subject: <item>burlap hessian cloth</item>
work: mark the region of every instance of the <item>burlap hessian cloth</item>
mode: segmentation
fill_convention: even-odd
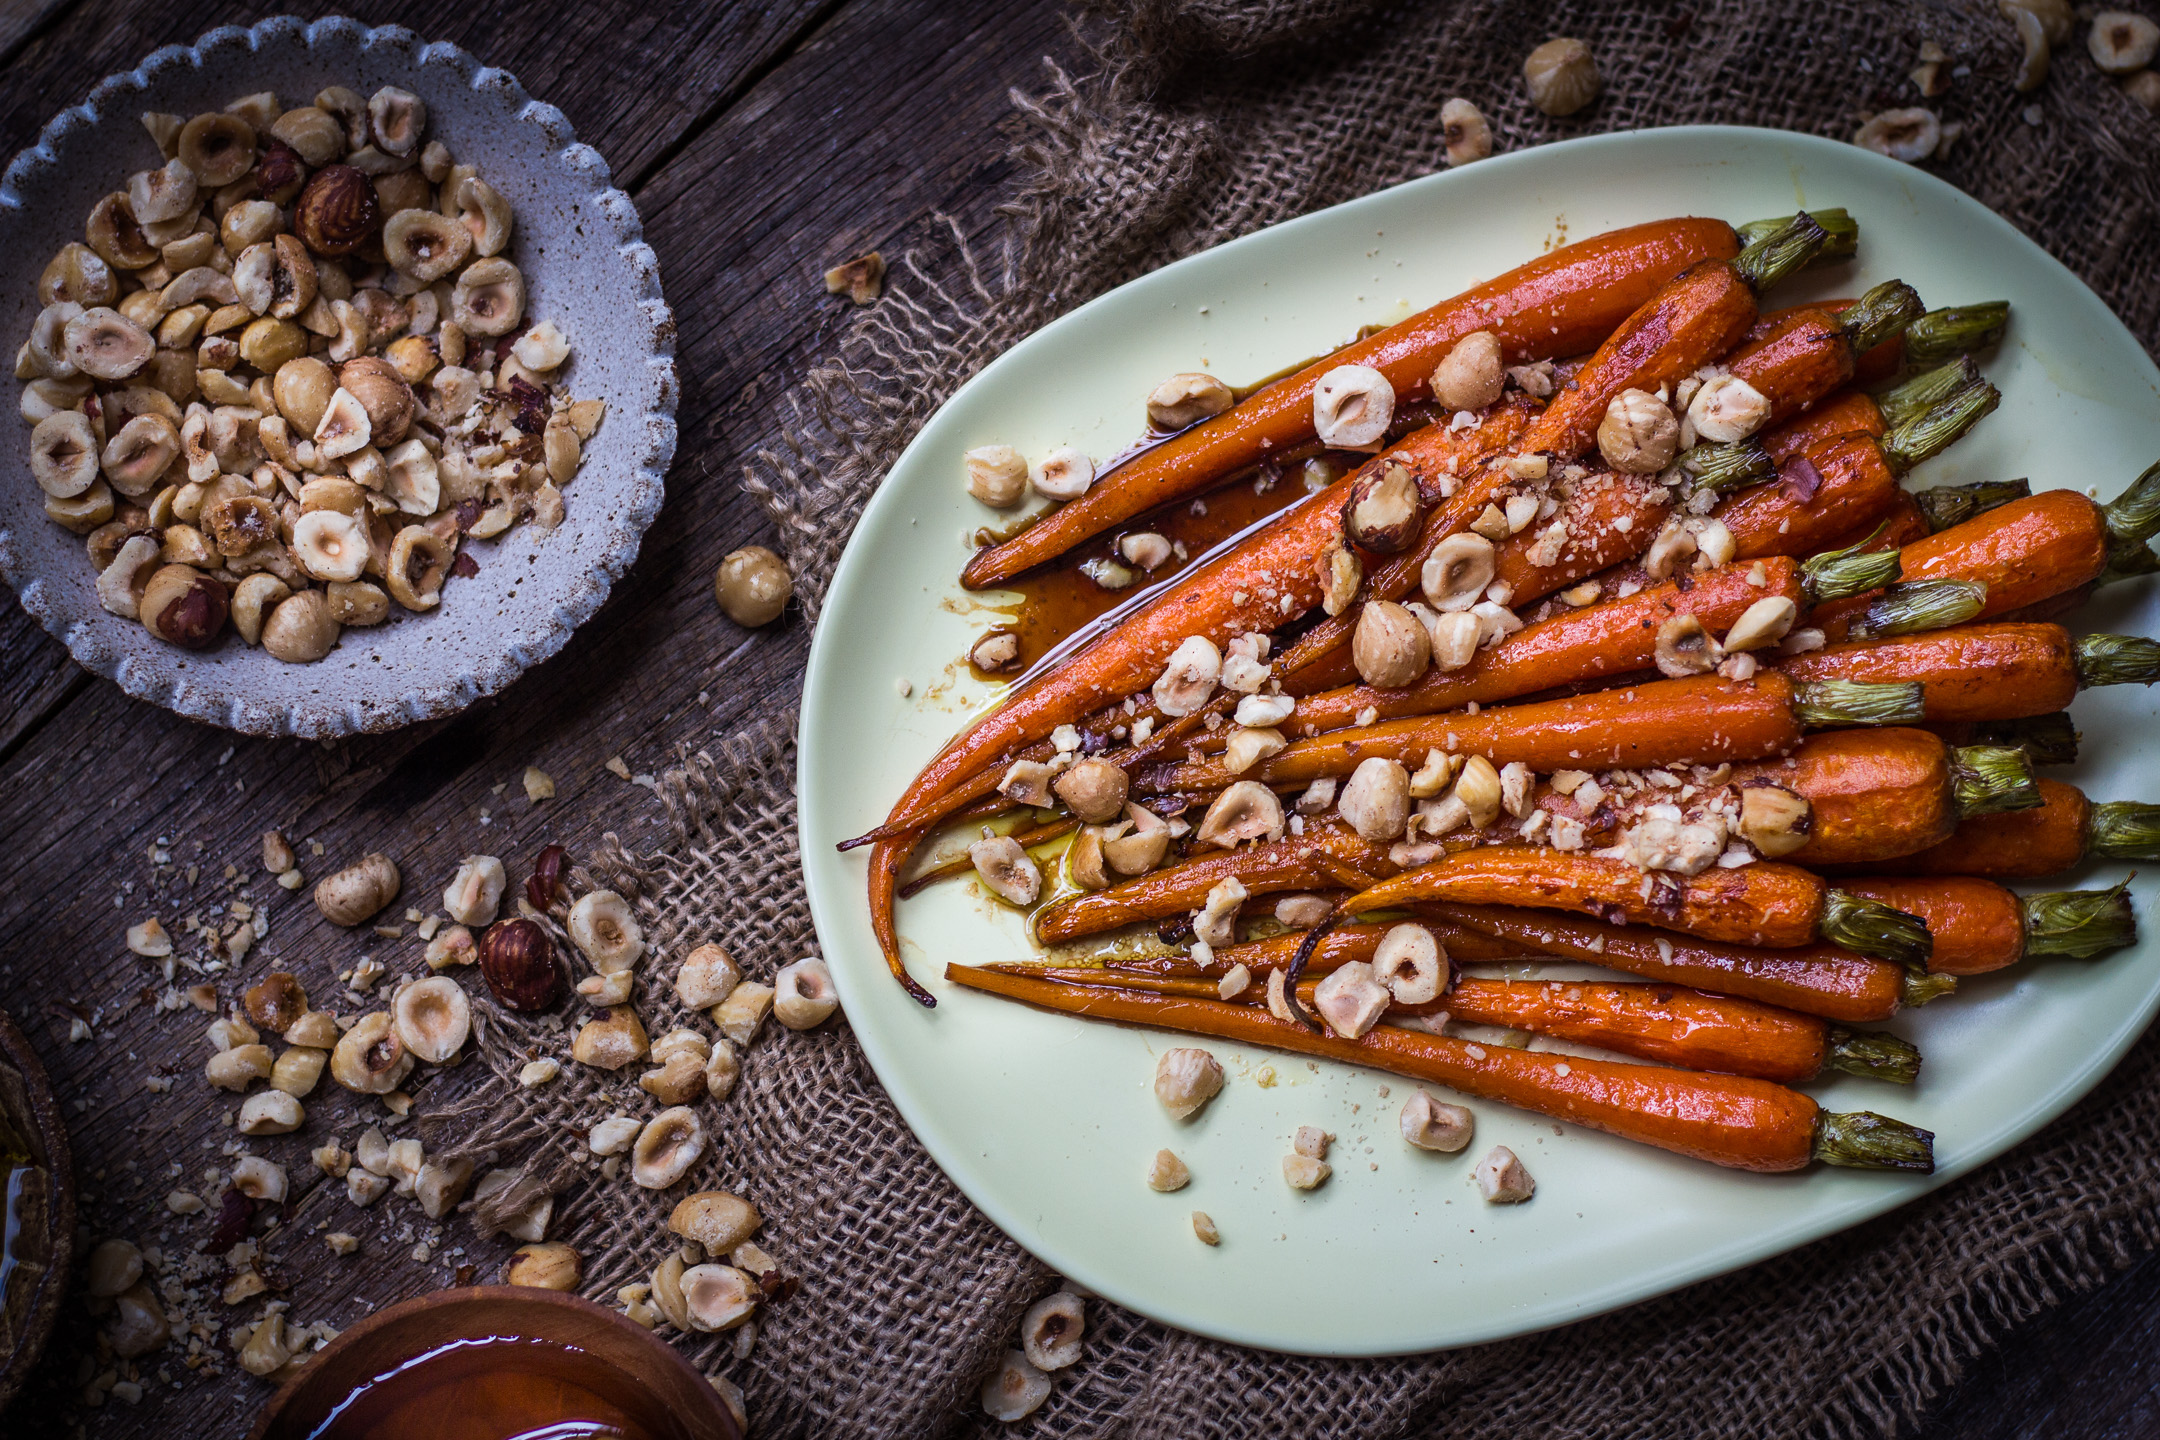
[[[976,1388],[1054,1277],[971,1208],[912,1139],[841,1023],[808,1035],[768,1034],[749,1052],[735,1097],[706,1109],[716,1140],[693,1178],[752,1196],[767,1216],[764,1244],[804,1286],[767,1312],[746,1354],[733,1336],[684,1340],[694,1359],[742,1384],[759,1436],[1227,1436],[1888,1436],[1913,1420],[1992,1339],[2160,1244],[2160,1045],[2147,1038],[2086,1101],[2013,1154],[1899,1213],[1748,1270],[1594,1321],[1502,1344],[1408,1359],[1341,1362],[1282,1357],[1199,1340],[1090,1300],[1086,1354],[1028,1422],[1003,1428],[980,1415]],[[2160,335],[2160,126],[2106,83],[2074,42],[2036,96],[2012,93],[2017,46],[1991,0],[1950,3],[1528,3],[1518,0],[1387,6],[1351,0],[1148,0],[1079,20],[1086,62],[1014,102],[1028,119],[1004,252],[985,262],[954,240],[905,257],[833,361],[805,379],[785,442],[746,478],[773,514],[810,617],[861,505],[923,421],[982,364],[1059,313],[1129,278],[1228,238],[1442,167],[1439,107],[1456,94],[1482,107],[1501,152],[1584,133],[1687,122],[1757,123],[1849,138],[1865,112],[1916,102],[1905,75],[1930,39],[1967,72],[1934,105],[1965,131],[1935,169],[2008,217],[2082,275],[2151,346]],[[676,1021],[666,980],[689,945],[717,938],[758,977],[815,947],[797,868],[791,715],[690,758],[661,782],[674,842],[648,856],[606,847],[585,873],[635,898],[653,947],[638,1003],[654,1035]],[[583,1128],[611,1111],[651,1112],[630,1071],[612,1078],[581,1072],[523,1096],[493,1137],[541,1134],[532,1173],[567,1177],[556,1231],[587,1256],[586,1293],[607,1303],[667,1254],[667,1198],[600,1181],[577,1153]],[[1561,33],[1589,40],[1605,77],[1603,98],[1576,118],[1552,121],[1528,107],[1519,68],[1530,47]],[[485,1052],[506,1077],[549,1035],[498,1019]]]

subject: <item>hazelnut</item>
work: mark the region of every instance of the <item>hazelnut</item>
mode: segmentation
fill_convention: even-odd
[[[775,976],[773,1014],[787,1028],[799,1031],[810,1029],[824,1022],[838,1009],[839,1002],[829,969],[822,959],[808,957],[781,967]]]
[[[792,578],[779,556],[763,546],[749,546],[732,552],[724,558],[715,574],[714,593],[718,604],[733,622],[746,628],[757,628],[778,619],[792,594]]]
[[[986,633],[968,651],[969,663],[979,670],[993,674],[1010,668],[1019,660],[1020,642],[1018,634],[1010,629],[1000,628]]]
[[[325,587],[326,602],[331,618],[340,626],[368,626],[378,624],[387,618],[390,598],[380,587],[368,582],[356,582],[330,582]]]
[[[466,926],[485,926],[494,921],[508,877],[501,860],[494,856],[475,855],[465,857],[450,884],[443,893],[444,908],[454,922]]]
[[[998,1367],[983,1383],[980,1396],[984,1413],[1005,1424],[1020,1420],[1036,1411],[1048,1398],[1052,1389],[1050,1379],[1019,1350],[1008,1350],[1002,1358]]]
[[[38,299],[43,305],[70,302],[86,307],[108,305],[117,298],[117,286],[110,266],[97,252],[81,242],[70,242],[61,248],[42,273],[38,285]]]
[[[1099,759],[1084,759],[1073,765],[1052,784],[1051,788],[1084,822],[1097,825],[1106,824],[1122,814],[1129,788],[1129,778],[1122,768],[1111,762]]]
[[[575,1291],[582,1278],[582,1263],[577,1251],[560,1242],[542,1242],[522,1246],[512,1253],[504,1268],[502,1278],[503,1284],[560,1291]]]
[[[250,1020],[261,1029],[283,1033],[308,1013],[306,993],[296,977],[288,972],[274,971],[244,991],[243,1001]]]
[[[1883,111],[1860,127],[1853,137],[1853,143],[1899,161],[1915,163],[1931,156],[1940,144],[1941,128],[1938,117],[1927,108],[1913,107]],[[2044,74],[2045,52],[2043,48],[2041,64]]]
[[[170,1329],[155,1292],[148,1283],[140,1281],[114,1298],[113,1318],[104,1333],[115,1354],[124,1359],[138,1358],[164,1345],[170,1337]]]
[[[1505,380],[1503,348],[1494,332],[1481,330],[1465,336],[1456,343],[1435,369],[1431,381],[1432,394],[1438,402],[1453,411],[1478,411],[1495,404],[1501,397]]]
[[[1336,366],[1320,377],[1313,392],[1313,409],[1316,432],[1322,443],[1331,447],[1357,449],[1378,445],[1391,422],[1396,399],[1393,385],[1381,371],[1362,365]]]
[[[1179,718],[1195,713],[1207,704],[1222,673],[1223,661],[1221,651],[1207,637],[1195,635],[1184,639],[1171,654],[1162,673],[1152,685],[1150,693],[1162,715]]]
[[[1725,374],[1712,377],[1696,391],[1687,408],[1687,418],[1702,439],[1719,443],[1736,442],[1750,437],[1767,422],[1771,414],[1771,402],[1748,382],[1734,375]]]
[[[1359,763],[1342,790],[1336,809],[1358,834],[1369,842],[1382,843],[1401,838],[1407,824],[1410,800],[1409,773],[1400,763],[1380,757],[1369,757]]]
[[[142,1278],[143,1260],[140,1251],[134,1244],[122,1239],[108,1239],[97,1246],[90,1254],[85,1288],[90,1296],[112,1299],[133,1286]]]
[[[1321,605],[1327,616],[1334,617],[1342,615],[1354,600],[1363,579],[1362,563],[1354,552],[1341,543],[1330,543],[1320,556],[1316,568],[1322,588]]]
[[[1486,588],[1491,584],[1497,567],[1497,553],[1492,541],[1480,535],[1460,532],[1441,541],[1426,560],[1421,571],[1421,589],[1427,601],[1440,612],[1466,611],[1478,603]]]
[[[1406,466],[1389,463],[1376,471],[1370,469],[1354,483],[1342,506],[1343,532],[1352,542],[1368,552],[1384,555],[1398,554],[1416,540],[1421,528],[1423,504],[1418,486]]]
[[[1199,372],[1186,372],[1174,375],[1159,385],[1147,398],[1148,423],[1159,431],[1178,431],[1230,409],[1236,400],[1228,386],[1214,376]]]
[[[182,128],[177,139],[175,155],[201,187],[215,191],[241,178],[255,164],[256,140],[254,129],[237,115],[208,113],[194,117]]]
[[[409,982],[399,988],[392,1001],[393,1022],[401,1043],[416,1059],[433,1064],[442,1064],[454,1058],[471,1032],[470,1007],[462,988],[445,976],[437,975]]]
[[[410,387],[387,360],[372,356],[361,356],[345,363],[338,372],[338,384],[360,402],[369,419],[369,443],[385,451],[403,440],[417,409],[417,403]]]
[[[2122,90],[2125,96],[2152,114],[2160,115],[2160,71],[2147,69],[2139,71],[2122,82]]]
[[[86,220],[86,240],[99,257],[112,268],[132,271],[141,270],[156,263],[160,258],[158,249],[149,243],[132,212],[128,196],[123,192],[113,192],[97,203]]]
[[[1280,799],[1273,790],[1258,782],[1240,780],[1227,787],[1208,808],[1195,834],[1195,839],[1202,844],[1231,848],[1247,840],[1263,839],[1271,841],[1281,838],[1286,828],[1286,820]]]
[[[1380,983],[1370,963],[1354,961],[1339,967],[1321,979],[1313,992],[1312,1007],[1336,1035],[1355,1040],[1369,1032],[1385,1012],[1391,998],[1387,987]]]
[[[1655,662],[1659,671],[1670,679],[1713,671],[1723,658],[1723,648],[1691,612],[1669,617],[1659,628],[1654,645]]]
[[[155,341],[142,324],[113,309],[101,307],[85,310],[67,320],[62,334],[66,357],[81,373],[101,381],[115,381],[127,378],[149,361],[156,348]]]
[[[741,982],[741,972],[729,952],[717,944],[703,944],[686,956],[678,972],[675,984],[677,998],[687,1009],[703,1009],[720,1002]]]
[[[138,223],[145,225],[162,225],[194,212],[197,199],[197,177],[184,162],[174,158],[160,169],[140,172],[131,178],[128,191],[130,207]]]
[[[379,216],[378,200],[370,178],[348,164],[331,164],[314,173],[301,190],[294,207],[293,230],[315,254],[335,257],[349,255],[360,249],[377,227]]]
[[[322,166],[338,158],[346,147],[345,126],[321,107],[310,105],[285,111],[269,126],[269,133],[280,144],[291,149],[309,166]]]
[[[762,1218],[756,1206],[748,1201],[725,1191],[702,1191],[688,1195],[674,1206],[667,1223],[670,1231],[702,1246],[710,1254],[726,1254],[751,1239],[761,1227]]]
[[[726,1101],[740,1078],[740,1062],[733,1041],[723,1036],[716,1038],[705,1065],[705,1080],[708,1094],[714,1101]]]
[[[304,1124],[304,1109],[296,1097],[282,1089],[273,1088],[250,1096],[243,1102],[235,1122],[235,1128],[245,1135],[271,1135],[291,1133]],[[276,1072],[274,1064],[271,1073],[274,1078]]]
[[[399,531],[392,543],[385,571],[385,582],[392,598],[406,608],[417,611],[431,608],[439,603],[442,585],[455,555],[450,543],[423,526],[409,525]]]
[[[297,1099],[307,1096],[318,1084],[329,1057],[328,1049],[294,1044],[278,1055],[269,1078],[275,1089]]]
[[[1405,923],[1391,927],[1376,948],[1371,964],[1376,979],[1387,987],[1396,1004],[1415,1005],[1431,1002],[1446,988],[1447,960],[1434,934],[1423,925]]]
[[[999,897],[1017,906],[1031,906],[1040,894],[1042,879],[1040,867],[1019,842],[1008,836],[991,836],[969,845],[968,854],[972,865],[984,885]]]
[[[73,500],[46,495],[43,508],[48,517],[76,534],[85,534],[110,521],[114,514],[114,503],[111,488],[102,480],[98,480]]]
[[[1790,631],[1798,615],[1797,604],[1788,597],[1772,596],[1755,602],[1731,626],[1722,642],[1726,653],[1736,653],[1759,648],[1778,642]]]
[[[525,287],[521,273],[514,264],[498,257],[475,261],[459,274],[452,291],[451,306],[453,318],[467,335],[495,337],[515,331],[524,315]]]
[[[1655,394],[1639,389],[1626,389],[1612,399],[1597,429],[1598,450],[1615,470],[1635,474],[1655,474],[1670,464],[1677,450],[1680,436],[1679,424],[1670,407]]]
[[[572,941],[599,972],[610,973],[633,968],[644,951],[643,935],[629,904],[621,895],[609,890],[596,890],[581,897],[571,908],[565,924]]]
[[[1490,1203],[1507,1204],[1519,1203],[1532,1197],[1536,1184],[1516,1155],[1506,1146],[1495,1146],[1477,1165],[1474,1172],[1475,1181],[1483,1198]]]
[[[332,1052],[330,1064],[332,1078],[347,1089],[370,1094],[386,1094],[402,1083],[413,1067],[414,1057],[407,1051],[387,1012],[372,1012],[359,1018],[339,1039]]]
[[[446,194],[452,199],[461,222],[471,235],[474,254],[483,257],[498,256],[508,243],[513,219],[509,204],[491,185],[474,175],[467,175],[457,181],[454,187],[446,187]]]
[[[316,298],[318,281],[315,263],[303,245],[292,236],[282,234],[247,247],[236,263],[231,283],[238,300],[258,315],[267,314],[280,320],[291,320],[309,307]]]
[[[1043,1371],[1052,1371],[1070,1366],[1080,1359],[1085,1331],[1084,1305],[1080,1296],[1069,1291],[1062,1290],[1037,1302],[1022,1317],[1021,1332],[1023,1349],[1029,1361]]]
[[[296,432],[313,438],[333,397],[339,387],[336,374],[326,362],[313,357],[291,359],[274,371],[273,396],[278,410]]]
[[[685,1313],[692,1329],[702,1332],[717,1332],[732,1329],[746,1323],[764,1295],[756,1279],[734,1266],[711,1263],[686,1268],[679,1278]]]
[[[1029,482],[1037,492],[1052,500],[1065,501],[1076,499],[1088,490],[1096,478],[1096,468],[1092,459],[1076,447],[1066,446],[1055,450],[1029,468]]]
[[[1470,1142],[1474,1129],[1474,1116],[1468,1109],[1438,1100],[1421,1087],[1407,1099],[1399,1114],[1399,1129],[1405,1141],[1418,1148],[1446,1153],[1460,1152]]]
[[[1028,474],[1027,462],[1013,447],[1006,445],[987,445],[967,451],[963,457],[967,492],[976,500],[993,508],[1004,509],[1019,503],[1025,492]]]
[[[1332,1167],[1327,1163],[1299,1153],[1293,1153],[1282,1158],[1282,1169],[1286,1183],[1297,1190],[1312,1190],[1325,1182],[1332,1173]]]
[[[533,1012],[551,1007],[560,996],[560,977],[547,931],[535,920],[520,917],[498,920],[483,933],[478,950],[482,974],[496,1000],[512,1010]]]
[[[1440,114],[1446,155],[1450,166],[1458,166],[1488,157],[1491,153],[1491,135],[1488,123],[1480,110],[1469,100],[1454,96],[1444,103]]]
[[[427,106],[417,95],[400,88],[385,85],[371,97],[367,106],[369,131],[375,145],[388,154],[403,157],[414,155],[418,151],[427,123]]]
[[[1808,843],[1812,829],[1812,807],[1807,799],[1782,786],[1758,784],[1743,787],[1741,794],[1741,812],[1738,829],[1742,837],[1765,858],[1776,859],[1800,850]]]
[[[229,602],[224,588],[216,580],[187,565],[166,565],[151,576],[142,594],[137,610],[146,628],[161,640],[190,649],[204,649],[217,638],[229,614]]]
[[[241,360],[266,374],[273,374],[286,363],[305,354],[308,348],[308,333],[289,321],[264,315],[248,324],[239,337],[238,348]]]
[[[1157,1063],[1153,1084],[1155,1096],[1174,1119],[1184,1120],[1196,1113],[1221,1090],[1224,1078],[1222,1066],[1209,1051],[1195,1047],[1177,1047],[1164,1051]]]
[[[334,1046],[341,1032],[332,1016],[323,1012],[307,1011],[282,1033],[282,1037],[289,1045],[327,1050]]]
[[[215,1087],[240,1092],[256,1081],[268,1078],[274,1070],[274,1059],[268,1047],[259,1043],[241,1043],[220,1050],[211,1056],[205,1067],[206,1080]]]
[[[340,627],[331,614],[326,595],[321,591],[311,589],[289,594],[276,601],[267,618],[261,622],[259,637],[262,647],[275,658],[288,663],[309,663],[322,658],[336,643]],[[271,577],[248,577],[252,580]]]
[[[127,420],[105,445],[99,460],[101,467],[115,492],[133,498],[148,494],[169,470],[182,449],[179,434],[172,421],[161,414],[138,414]],[[33,454],[33,474],[38,472],[38,462]]]
[[[1581,40],[1563,37],[1545,42],[1531,52],[1524,62],[1524,77],[1531,102],[1548,116],[1563,117],[1576,113],[1594,100],[1601,89],[1601,81],[1590,46]]]
[[[63,500],[79,497],[97,483],[100,461],[98,439],[89,419],[80,411],[63,409],[40,420],[32,433],[30,465],[33,477],[46,494]]]
[[[680,1181],[704,1151],[707,1143],[704,1128],[697,1114],[688,1108],[679,1106],[663,1110],[642,1128],[632,1149],[632,1178],[639,1187],[655,1190],[665,1189]]]
[[[365,855],[361,860],[324,878],[314,889],[314,899],[319,911],[334,924],[351,928],[361,925],[378,913],[396,897],[402,883],[397,865],[387,856],[378,852]]]
[[[1397,689],[1409,686],[1425,673],[1430,659],[1430,637],[1424,625],[1406,607],[1392,602],[1370,601],[1363,606],[1352,639],[1352,656],[1355,669],[1366,684],[1381,688]]]
[[[449,1161],[425,1163],[420,1169],[414,1181],[413,1192],[427,1218],[431,1220],[441,1220],[451,1212],[463,1197],[473,1169],[473,1160],[461,1157]]]
[[[752,981],[745,981],[734,989],[725,1000],[711,1009],[710,1017],[726,1038],[739,1046],[747,1047],[752,1043],[770,1009],[776,992],[773,987]]]

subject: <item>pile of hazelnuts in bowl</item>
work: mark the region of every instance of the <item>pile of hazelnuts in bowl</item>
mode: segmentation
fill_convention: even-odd
[[[308,663],[329,654],[343,630],[438,607],[448,577],[477,573],[465,541],[495,537],[523,520],[550,531],[564,518],[564,491],[606,412],[600,399],[573,400],[560,380],[571,346],[552,321],[528,319],[524,276],[507,256],[514,218],[504,195],[427,133],[427,106],[417,95],[388,85],[368,97],[335,85],[290,109],[268,91],[191,118],[152,112],[141,117],[164,162],[135,174],[91,209],[83,241],[66,244],[41,274],[38,315],[16,358],[33,473],[49,518],[84,537],[100,605],[173,645],[204,650],[230,631],[283,662]]]

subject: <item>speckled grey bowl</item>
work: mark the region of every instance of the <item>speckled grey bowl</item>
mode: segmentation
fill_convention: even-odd
[[[0,331],[11,355],[38,312],[35,283],[51,255],[82,232],[94,202],[161,158],[138,117],[148,110],[193,115],[268,88],[290,102],[336,82],[366,94],[392,82],[424,98],[430,132],[510,199],[516,218],[510,254],[528,280],[528,315],[553,319],[570,339],[574,358],[564,377],[576,396],[605,398],[609,411],[566,495],[566,520],[550,534],[522,524],[496,540],[468,544],[480,574],[451,581],[437,610],[345,632],[329,657],[309,666],[284,665],[229,634],[212,650],[191,653],[153,640],[140,625],[101,610],[82,539],[49,520],[28,467],[28,427],[17,418],[22,382],[9,389],[13,443],[0,443],[0,569],[28,609],[87,668],[135,695],[196,719],[252,734],[330,737],[451,715],[560,649],[635,559],[643,533],[658,511],[675,442],[674,324],[636,210],[596,150],[577,143],[562,112],[529,98],[515,78],[448,44],[427,44],[404,28],[279,17],[250,27],[213,29],[191,48],[161,48],[134,71],[110,77],[48,124],[36,146],[15,156],[0,183]]]

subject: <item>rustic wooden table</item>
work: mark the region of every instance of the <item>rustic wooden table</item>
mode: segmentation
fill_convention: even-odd
[[[610,756],[649,772],[782,703],[796,690],[808,634],[794,618],[752,635],[720,615],[709,590],[718,559],[768,529],[737,483],[744,460],[777,436],[784,392],[833,342],[848,312],[820,283],[824,268],[872,247],[897,256],[948,214],[977,240],[994,235],[1012,122],[1007,90],[1042,83],[1045,59],[1076,53],[1057,4],[935,0],[779,0],[765,5],[449,5],[419,0],[366,6],[366,17],[462,45],[564,110],[638,203],[679,325],[680,442],[664,508],[633,571],[563,653],[457,719],[331,745],[245,739],[181,720],[90,677],[15,605],[0,611],[0,832],[23,840],[14,881],[0,889],[0,999],[33,1035],[71,1115],[87,1236],[157,1237],[183,1252],[209,1228],[166,1215],[162,1197],[221,1161],[229,1108],[200,1082],[202,1015],[155,1012],[161,977],[121,943],[125,926],[155,912],[170,926],[243,895],[272,907],[265,955],[325,994],[377,939],[338,931],[260,874],[259,834],[281,827],[313,874],[374,848],[397,856],[414,898],[431,892],[475,849],[510,857],[514,872],[545,842],[582,849],[611,829],[634,845],[659,819],[652,796],[603,768]],[[1929,1436],[2131,1436],[2159,1426],[2160,1261],[2148,1260],[1976,1360],[1969,1380],[1936,1409]],[[51,113],[156,47],[274,11],[265,4],[20,0],[0,9],[0,154],[30,143]],[[74,1306],[38,1378],[1,1427],[10,1435],[238,1435],[264,1388],[228,1364],[223,1378],[148,1385],[140,1403],[84,1407],[91,1326]],[[339,1261],[314,1236],[334,1202],[317,1196],[266,1247],[296,1319],[351,1323],[368,1305],[449,1283],[498,1252],[451,1248],[419,1262],[389,1208],[357,1213],[335,1200],[336,1225],[367,1234],[362,1256]],[[426,1109],[449,1108],[476,1077],[449,1072],[421,1096]],[[529,764],[556,778],[557,798],[531,805],[518,781]],[[298,1179],[309,1171],[298,1135],[283,1158]],[[91,1039],[68,1040],[75,1016],[91,1018]]]

